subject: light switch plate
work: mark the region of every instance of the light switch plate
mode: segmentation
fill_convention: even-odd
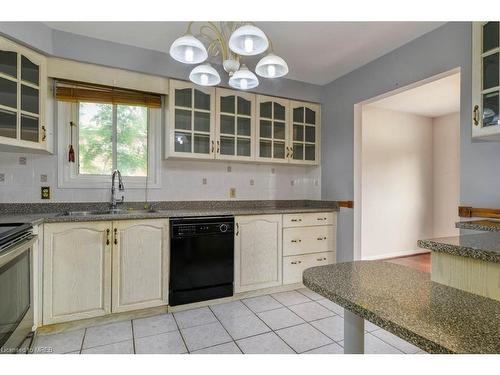
[[[207,185],[207,178],[202,178],[202,183],[203,185]]]
[[[227,171],[228,173],[232,172],[232,167],[231,166],[227,166]]]
[[[254,179],[250,179],[250,185],[253,186],[254,184]]]
[[[40,177],[40,182],[47,182],[48,178],[46,174],[41,174]]]

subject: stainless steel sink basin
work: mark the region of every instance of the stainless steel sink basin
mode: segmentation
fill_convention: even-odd
[[[133,209],[129,210],[125,209],[109,209],[111,210],[97,211],[99,210],[89,211],[67,211],[60,214],[57,216],[86,216],[103,215],[126,214],[138,214],[155,213],[159,211],[153,210],[137,210]]]

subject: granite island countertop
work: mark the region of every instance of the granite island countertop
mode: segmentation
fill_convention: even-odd
[[[228,216],[249,215],[276,214],[320,212],[330,212],[340,210],[336,201],[320,201],[300,200],[280,201],[200,201],[152,202],[154,212],[143,211],[143,203],[137,202],[130,202],[123,206],[124,209],[129,209],[129,211],[122,213],[104,214],[100,213],[94,214],[68,216],[62,214],[67,211],[105,211],[108,207],[108,203],[64,203],[34,204],[0,204],[0,222],[30,222],[34,225],[45,223],[93,221],[128,220],[180,217],[213,216]]]
[[[500,353],[500,302],[436,283],[430,280],[430,275],[404,266],[381,261],[357,261],[309,268],[303,273],[303,281],[305,286],[367,320],[430,353]]]
[[[434,239],[420,240],[417,243],[420,248],[428,249],[432,251],[446,253],[452,255],[460,256],[495,263],[500,263],[500,232],[484,232],[486,233],[459,235],[458,236],[438,238]]]
[[[464,221],[455,223],[456,228],[480,231],[496,232],[500,231],[500,220],[480,219],[481,220]]]

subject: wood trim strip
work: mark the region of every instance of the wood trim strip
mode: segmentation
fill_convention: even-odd
[[[354,202],[352,201],[338,201],[339,206],[342,208],[352,208],[350,209],[354,208]]]
[[[484,208],[479,208],[464,206],[460,206],[459,205],[458,210],[459,217],[470,217],[493,218],[500,218],[500,209]]]

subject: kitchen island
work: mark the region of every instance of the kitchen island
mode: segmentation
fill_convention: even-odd
[[[345,353],[364,353],[363,318],[430,353],[500,353],[500,302],[456,289],[431,281],[429,274],[417,271],[407,267],[382,261],[357,261],[310,268],[303,273],[303,285],[345,308]]]

